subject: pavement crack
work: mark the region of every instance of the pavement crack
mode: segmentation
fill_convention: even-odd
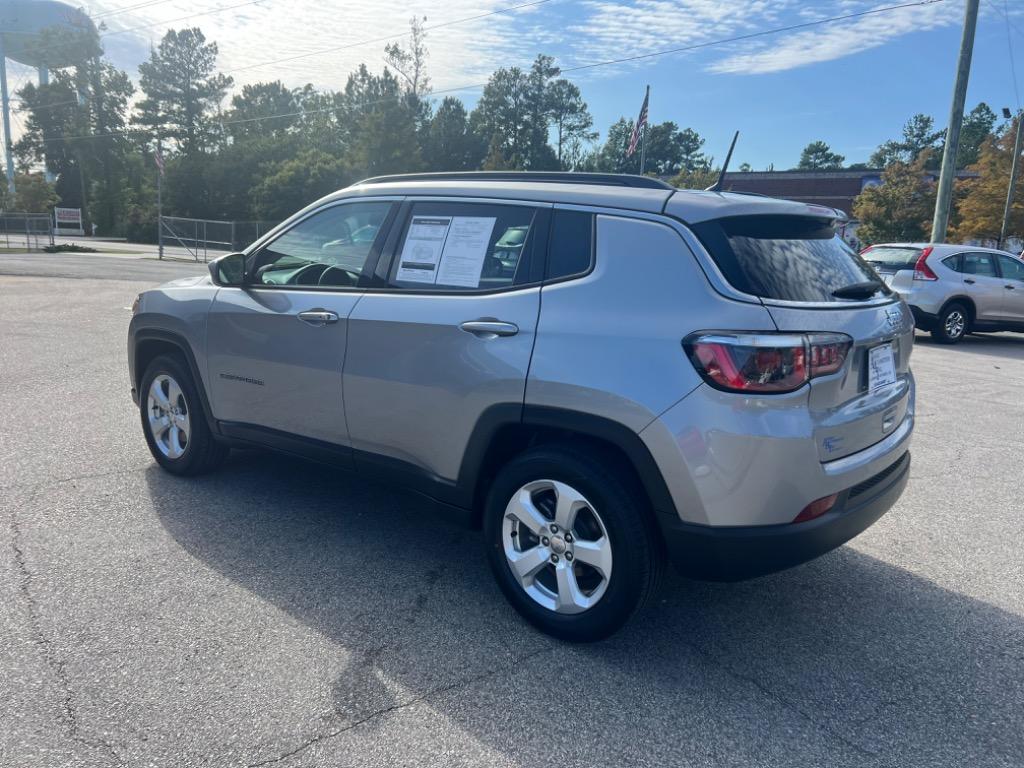
[[[74,697],[66,664],[58,653],[54,643],[43,630],[39,603],[31,589],[33,575],[28,566],[23,541],[23,535],[16,513],[12,510],[10,514],[11,542],[18,579],[17,587],[27,606],[30,632],[33,645],[38,649],[46,665],[54,675],[61,694],[61,703],[58,717],[64,726],[71,740],[86,747],[103,751],[118,765],[126,765],[110,742],[90,737],[83,733],[78,720]]]
[[[75,481],[101,478],[117,475],[125,475],[143,471],[149,468],[151,463],[137,467],[123,468],[94,473],[89,473],[64,477],[58,477],[50,480],[25,483],[13,483],[0,486],[0,490],[29,489],[35,491],[41,486],[53,486]]]
[[[248,764],[247,768],[258,768],[279,763],[299,754],[320,743],[332,739],[375,719],[457,689],[466,687],[491,677],[522,662],[555,650],[556,646],[548,646],[518,657],[508,664],[501,667],[456,681],[447,685],[437,687],[405,701],[377,710],[360,719],[328,732],[311,736],[294,748],[275,757]]]

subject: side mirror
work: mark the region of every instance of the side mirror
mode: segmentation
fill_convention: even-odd
[[[245,253],[231,253],[209,262],[208,267],[212,280],[215,285],[226,287],[234,287],[243,285],[244,281],[245,261]]]

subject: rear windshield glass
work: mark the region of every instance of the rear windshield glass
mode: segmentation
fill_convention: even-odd
[[[886,247],[873,247],[862,254],[862,258],[881,272],[890,272],[908,269],[913,270],[922,250],[918,248],[896,247]]]
[[[835,232],[830,221],[814,217],[792,216],[742,216],[714,220],[697,225],[694,230],[728,281],[738,290],[764,298],[789,301],[814,302],[849,301],[835,297],[833,291],[853,285],[880,281],[876,274]],[[888,293],[888,289],[880,284],[878,291]]]

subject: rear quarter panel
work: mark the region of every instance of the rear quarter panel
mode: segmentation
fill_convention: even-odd
[[[588,276],[543,287],[537,338],[527,383],[526,404],[580,411],[616,421],[638,432],[702,383],[682,348],[682,339],[695,330],[727,328],[774,330],[774,325],[764,306],[734,301],[715,294],[682,237],[672,226],[657,221],[602,214],[597,217],[596,263]]]

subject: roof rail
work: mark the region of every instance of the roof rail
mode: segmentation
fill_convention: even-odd
[[[628,187],[665,190],[675,189],[663,180],[651,177],[627,174],[570,172],[524,171],[467,171],[465,172],[436,172],[389,175],[373,177],[362,180],[356,185],[411,181],[490,181],[563,183]]]

